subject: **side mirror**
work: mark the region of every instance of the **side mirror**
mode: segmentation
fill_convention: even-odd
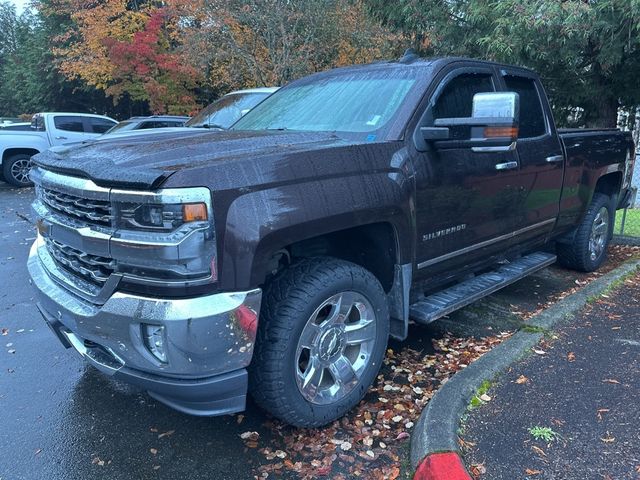
[[[449,148],[471,148],[476,152],[496,152],[509,151],[515,148],[518,135],[519,113],[519,94],[512,92],[491,92],[475,94],[473,100],[472,117],[462,118],[446,118],[436,119],[433,127],[424,127],[420,129],[425,142],[433,142],[434,147],[442,149]],[[451,139],[451,129],[465,127],[469,128],[469,137],[461,139]]]

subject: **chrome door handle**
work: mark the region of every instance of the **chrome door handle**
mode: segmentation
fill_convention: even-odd
[[[57,140],[65,140],[68,138],[63,136],[62,136],[58,136],[54,138]]]
[[[514,161],[510,161],[512,162],[501,163],[495,165],[496,170],[508,170],[518,168],[518,162]]]
[[[545,159],[547,163],[554,163],[561,162],[564,160],[564,156],[562,155],[553,155],[555,156],[550,156]]]

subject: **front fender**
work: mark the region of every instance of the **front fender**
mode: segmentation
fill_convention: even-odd
[[[392,171],[316,180],[274,187],[245,194],[235,199],[228,209],[225,225],[220,268],[221,289],[243,288],[250,285],[259,285],[264,281],[269,263],[274,253],[288,245],[322,235],[372,223],[390,223],[396,233],[398,263],[410,262],[412,257],[411,212],[412,205],[409,179]]]

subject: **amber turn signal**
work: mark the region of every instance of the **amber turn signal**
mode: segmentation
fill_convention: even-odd
[[[484,138],[517,138],[518,134],[518,127],[486,127],[484,130]]]
[[[183,212],[183,222],[206,221],[208,217],[207,212],[206,205],[203,203],[193,203],[189,204],[184,204],[182,208]]]

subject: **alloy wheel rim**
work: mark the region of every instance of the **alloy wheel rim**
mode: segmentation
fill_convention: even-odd
[[[601,256],[604,251],[609,230],[609,210],[605,207],[601,207],[593,221],[591,233],[589,240],[589,253],[592,261],[596,261]]]
[[[11,164],[11,173],[14,179],[20,183],[25,184],[30,182],[29,174],[32,167],[32,163],[31,159],[21,159]]]
[[[310,317],[303,328],[296,350],[295,361],[296,382],[300,392],[305,399],[313,404],[324,405],[335,403],[350,393],[357,385],[371,359],[376,339],[376,319],[374,310],[371,304],[362,294],[351,291],[345,291],[332,296],[323,302]]]

